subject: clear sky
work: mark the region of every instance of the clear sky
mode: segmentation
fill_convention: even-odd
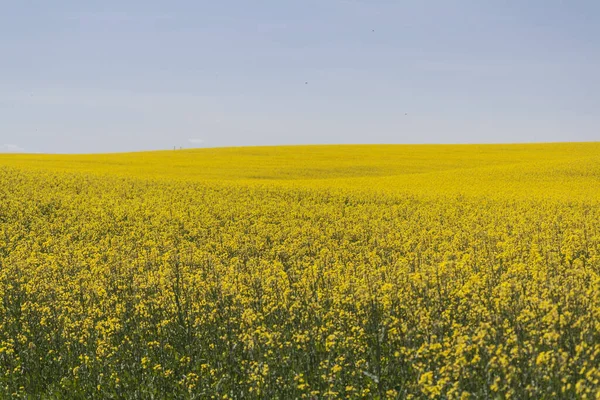
[[[413,0],[172,0],[87,1],[73,0],[7,0],[0,3],[0,151],[63,152],[99,152],[219,146],[337,143],[467,143],[600,140],[600,0],[514,0]]]

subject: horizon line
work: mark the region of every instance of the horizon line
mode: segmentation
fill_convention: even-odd
[[[69,153],[51,152],[0,152],[0,156],[35,155],[61,155],[66,156],[89,155],[110,155],[127,154],[150,153],[203,150],[221,150],[232,149],[255,148],[271,148],[294,147],[327,147],[338,146],[342,147],[365,146],[445,146],[506,146],[529,145],[549,145],[572,144],[600,144],[600,141],[546,141],[512,142],[474,143],[409,143],[332,143],[310,144],[290,144],[258,145],[220,146],[187,147],[179,146],[174,146],[175,148],[164,149],[166,148],[143,150],[129,150],[121,151]]]

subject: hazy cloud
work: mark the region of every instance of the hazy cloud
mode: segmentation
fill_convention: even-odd
[[[0,145],[0,153],[21,153],[25,152],[25,149],[17,145],[11,144],[2,144],[4,145]]]
[[[143,14],[123,12],[81,12],[77,13],[70,13],[65,15],[66,19],[84,22],[117,23],[148,22],[154,22],[162,20],[169,20],[174,18],[174,15],[170,14]]]
[[[199,145],[204,143],[204,140],[199,138],[191,138],[190,137],[189,142],[193,144]]]
[[[34,94],[26,91],[18,91],[4,90],[0,85],[0,102],[25,105],[61,107],[86,107],[95,109],[102,108],[124,108],[133,110],[144,111],[169,108],[179,110],[186,109],[205,108],[216,99],[226,99],[226,97],[208,96],[179,93],[138,93],[122,90],[89,89],[69,88],[53,88],[37,89]]]

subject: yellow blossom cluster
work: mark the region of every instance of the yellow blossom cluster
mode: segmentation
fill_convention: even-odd
[[[466,146],[309,146],[242,148],[99,155],[0,155],[0,398],[94,398],[283,399],[374,398],[379,399],[600,398],[600,143]]]

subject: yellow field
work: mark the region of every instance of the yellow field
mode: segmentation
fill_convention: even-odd
[[[210,149],[103,155],[0,155],[0,397],[35,398],[448,398],[600,398],[600,143],[520,145],[344,146],[299,146]]]

